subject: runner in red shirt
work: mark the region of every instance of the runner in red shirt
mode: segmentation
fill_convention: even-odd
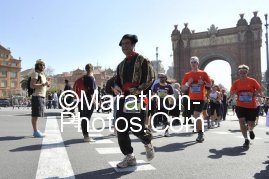
[[[185,74],[182,81],[182,89],[184,90],[188,90],[188,94],[190,98],[190,115],[191,113],[196,120],[199,116],[200,118],[200,113],[202,112],[204,104],[205,104],[205,100],[207,100],[206,95],[206,90],[205,85],[207,84],[211,85],[211,81],[207,73],[204,71],[198,69],[199,64],[199,60],[198,57],[194,56],[190,58],[190,62],[191,68],[192,70],[186,73]],[[204,135],[202,129],[202,122],[201,120],[197,120],[197,125],[196,127],[198,131],[198,136],[196,140],[198,142],[203,142],[204,140]]]
[[[255,110],[256,112],[256,97],[258,93],[260,93],[261,89],[261,85],[253,78],[248,77],[247,75],[249,70],[248,66],[243,64],[238,67],[239,77],[239,79],[235,81],[234,82],[231,87],[230,91],[231,95],[237,94],[237,98],[236,109],[235,109],[238,119],[239,117],[240,129],[245,139],[245,144],[244,142],[243,147],[248,148],[250,143],[248,139],[247,132],[248,129],[249,131],[249,135],[252,140],[255,138],[255,134],[254,134],[253,130],[255,123],[256,116]],[[247,123],[247,128],[246,126]]]

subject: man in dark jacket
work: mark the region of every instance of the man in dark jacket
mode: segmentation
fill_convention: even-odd
[[[129,131],[130,131],[141,140],[145,147],[146,151],[146,155],[148,160],[152,160],[154,157],[154,149],[151,143],[151,135],[145,132],[145,123],[146,111],[138,108],[134,111],[125,109],[125,104],[127,101],[128,95],[132,95],[139,96],[143,90],[144,94],[149,89],[153,82],[155,77],[153,68],[149,60],[134,51],[135,45],[138,40],[136,35],[126,34],[122,38],[119,44],[122,48],[122,52],[126,55],[126,58],[118,65],[117,70],[117,75],[115,85],[113,89],[115,95],[124,95],[124,98],[119,99],[119,109],[117,109],[116,118],[122,117],[126,119],[127,123],[123,120],[116,120],[116,127],[119,129],[117,133],[118,137],[118,142],[121,150],[125,157],[123,161],[117,164],[117,168],[124,168],[136,165],[136,159],[133,153],[133,149],[131,145],[131,141],[129,135]],[[140,130],[136,131],[135,130],[139,129],[137,125],[134,125],[130,122],[133,117],[139,118],[140,120],[135,120],[135,123],[141,126]],[[143,101],[139,101],[140,105],[142,105]]]

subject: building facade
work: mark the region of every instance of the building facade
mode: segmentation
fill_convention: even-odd
[[[185,26],[180,33],[176,24],[171,36],[173,53],[174,69],[174,77],[180,82],[186,72],[190,70],[189,60],[191,56],[197,56],[200,60],[199,68],[203,70],[205,69],[206,65],[215,60],[222,60],[228,62],[231,68],[231,82],[238,78],[238,72],[237,67],[241,64],[245,64],[250,67],[249,76],[261,81],[261,53],[262,31],[262,21],[257,15],[258,11],[254,11],[249,23],[244,18],[244,14],[240,14],[240,18],[237,22],[236,27],[234,27],[223,29],[219,29],[213,24],[206,30],[208,31],[200,32],[191,31],[188,27],[188,23],[184,23]]]
[[[9,98],[14,95],[20,95],[21,93],[21,88],[20,84],[21,74],[20,75],[21,67],[21,61],[20,59],[16,59],[11,55],[11,51],[0,45],[0,98]]]
[[[76,80],[86,74],[86,71],[78,68],[78,69],[68,72],[64,72],[60,74],[55,75],[50,77],[51,79],[51,89],[57,90],[57,91],[65,89],[64,88],[65,84],[65,80],[68,80],[70,85],[73,86]],[[114,74],[115,72],[109,68],[110,69],[102,69],[101,66],[94,66],[94,68],[93,72],[96,82],[97,86],[101,87],[101,88],[106,84],[107,80],[111,78]],[[22,76],[27,76],[35,70],[33,69],[29,69],[22,72]],[[25,94],[26,96],[26,92],[24,92]]]

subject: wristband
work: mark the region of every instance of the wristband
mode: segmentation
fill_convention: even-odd
[[[185,86],[189,87],[189,83],[187,82],[186,81]]]

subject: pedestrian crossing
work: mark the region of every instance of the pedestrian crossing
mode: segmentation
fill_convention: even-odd
[[[67,154],[59,128],[56,117],[47,117],[46,129],[45,130],[46,137],[43,139],[41,152],[37,171],[36,178],[48,178],[56,176],[60,178],[74,178],[74,173]],[[117,139],[113,140],[106,138],[102,133],[89,130],[89,137],[93,137],[96,141],[95,142],[91,142],[88,144],[94,146],[95,151],[99,156],[100,154],[103,159],[107,158],[107,164],[113,168],[115,172],[136,172],[148,170],[157,170],[152,164],[141,159],[137,159],[137,165],[135,166],[121,169],[116,166],[120,161],[115,160],[111,160],[111,156],[117,154],[121,154],[121,151],[117,143]],[[219,135],[225,135],[234,137],[239,138],[243,138],[239,133],[235,133],[224,131],[216,131],[210,130],[206,132],[208,132]],[[77,131],[78,121],[73,122],[73,128]],[[257,137],[255,139],[261,140],[264,138]],[[83,136],[80,134],[82,142]],[[131,135],[131,140],[135,137]],[[53,161],[54,157],[58,161]],[[122,158],[124,157],[122,154]]]
[[[46,136],[43,140],[42,145],[37,172],[36,175],[36,179],[47,178],[75,178],[75,176],[65,147],[63,141],[59,127],[56,117],[47,117],[45,132]],[[113,140],[104,138],[103,134],[94,132],[90,130],[89,133],[89,137],[93,137],[95,140],[95,142],[90,142],[89,145],[96,145],[95,151],[100,155],[106,155],[121,154],[120,148],[119,148],[117,143],[116,145],[117,147],[111,145],[115,145],[115,142]],[[106,161],[116,172],[132,172],[150,170],[156,170],[156,168],[151,165],[143,160],[137,160],[137,166],[125,168],[126,169],[119,169],[115,166],[121,161]],[[106,147],[98,147],[103,144],[111,144]],[[76,129],[78,121],[76,120],[73,124]],[[81,134],[81,140],[83,137]]]

